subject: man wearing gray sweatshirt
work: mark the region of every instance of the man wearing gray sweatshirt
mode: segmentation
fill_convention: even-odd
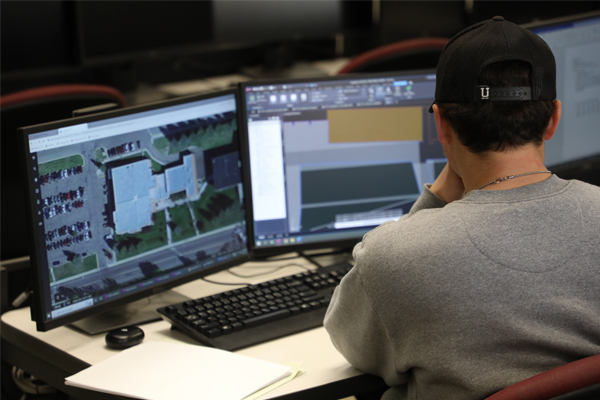
[[[550,49],[540,37],[497,16],[459,32],[448,44],[441,55],[437,70],[436,100],[430,111],[434,112],[439,138],[449,162],[432,185],[427,185],[409,213],[398,221],[390,221],[369,232],[354,249],[355,265],[336,290],[324,321],[334,345],[354,367],[382,377],[390,387],[382,399],[440,400],[480,400],[516,382],[571,361],[600,353],[600,188],[577,181],[565,181],[551,174],[544,166],[544,141],[552,138],[561,117],[561,103],[556,98],[555,60]]]

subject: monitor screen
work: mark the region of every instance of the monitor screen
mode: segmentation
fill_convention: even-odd
[[[427,112],[434,98],[435,76],[434,71],[422,71],[369,75],[347,75],[327,78],[278,81],[255,81],[242,84],[243,147],[249,182],[248,190],[249,242],[255,255],[267,255],[303,249],[350,246],[359,241],[366,232],[387,220],[398,219],[408,211],[421,192],[424,184],[433,181],[446,162],[442,147],[437,138],[434,117]]]
[[[600,124],[600,13],[596,12],[590,14],[567,17],[562,19],[537,23],[527,27],[546,41],[554,53],[557,69],[557,97],[562,103],[562,117],[558,128],[553,138],[545,144],[545,161],[547,166],[551,168],[600,156],[600,136],[597,131]]]
[[[31,258],[34,280],[34,302],[32,314],[39,330],[51,329],[167,289],[247,260],[246,225],[238,133],[237,90],[228,90],[45,124],[21,129],[28,189],[32,246]]]

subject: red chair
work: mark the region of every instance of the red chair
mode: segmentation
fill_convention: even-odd
[[[91,106],[109,102],[116,102],[122,107],[126,107],[126,101],[124,96],[120,91],[115,88],[103,85],[81,84],[64,84],[62,85],[54,85],[28,89],[0,97],[0,107],[4,110],[16,107],[29,107],[34,104],[55,104],[66,103],[73,104],[78,107],[83,104]],[[41,122],[47,122],[58,119],[55,116],[50,119]]]
[[[569,363],[539,374],[514,384],[486,398],[485,400],[547,400],[555,398],[563,400],[590,399],[600,399],[600,360],[600,354]]]
[[[338,73],[337,75],[358,72],[378,72],[432,68],[436,67],[440,55],[443,49],[449,40],[448,38],[434,37],[426,37],[404,40],[378,47],[361,54],[351,59]]]

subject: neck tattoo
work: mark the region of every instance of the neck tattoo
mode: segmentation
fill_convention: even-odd
[[[536,174],[547,173],[552,174],[552,172],[550,171],[538,171],[536,172],[532,172],[516,175],[506,176],[498,178],[478,188],[477,190],[480,190],[490,185],[500,183],[500,182],[524,176]]]

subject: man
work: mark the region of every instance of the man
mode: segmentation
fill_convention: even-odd
[[[453,37],[442,53],[437,70],[436,100],[432,110],[448,163],[433,185],[427,185],[409,213],[398,221],[390,221],[368,233],[354,249],[355,266],[336,289],[324,322],[337,349],[358,369],[383,377],[390,387],[382,399],[451,400],[482,399],[510,385],[541,372],[600,352],[600,188],[577,181],[565,181],[553,175],[544,167],[544,141],[552,138],[561,117],[561,102],[555,99],[555,60],[547,44],[531,32],[498,17],[469,27]]]

